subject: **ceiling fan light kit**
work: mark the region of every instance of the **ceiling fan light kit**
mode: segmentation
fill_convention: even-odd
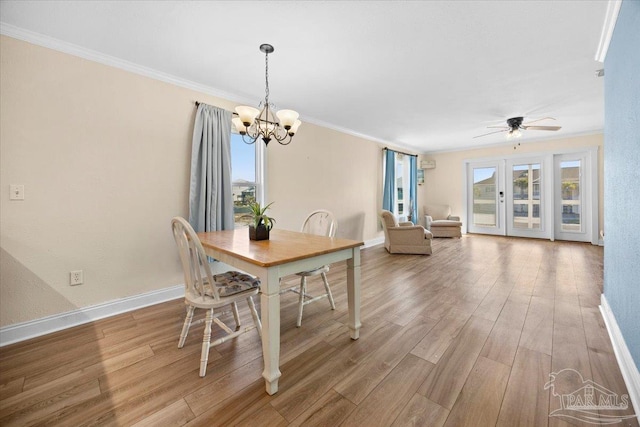
[[[507,134],[507,138],[510,139],[515,138],[519,138],[523,135],[520,131],[521,125],[522,125],[523,117],[515,117],[507,120],[507,123],[510,128],[509,132]]]
[[[275,117],[272,109],[276,107],[269,100],[268,59],[269,54],[274,52],[274,47],[269,44],[261,44],[259,50],[265,54],[265,98],[260,104],[261,110],[248,106],[239,106],[235,109],[238,117],[233,118],[232,122],[236,129],[242,136],[243,141],[248,144],[252,144],[260,137],[267,146],[272,138],[282,145],[288,145],[297,131],[302,122],[298,119],[299,115],[296,111],[284,109],[276,112]]]
[[[515,129],[508,132],[506,136],[507,138],[508,139],[519,138],[523,135],[522,134],[519,129]]]

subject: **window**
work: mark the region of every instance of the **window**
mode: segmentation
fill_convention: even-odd
[[[396,202],[395,213],[398,215],[400,220],[407,220],[411,213],[409,207],[409,182],[410,178],[409,167],[409,156],[398,153],[396,156],[396,169],[395,173],[396,179]]]
[[[263,148],[259,140],[252,144],[243,143],[242,136],[236,133],[231,133],[232,186],[235,224],[236,228],[245,226],[250,223],[249,208],[249,204],[258,201],[262,203],[263,187],[262,170]]]
[[[416,187],[417,165],[417,156],[401,153],[385,148],[385,153],[383,157],[383,187],[382,208],[391,212],[396,216],[399,221],[416,221],[418,218],[412,218],[413,215],[417,215],[415,207],[416,207]]]

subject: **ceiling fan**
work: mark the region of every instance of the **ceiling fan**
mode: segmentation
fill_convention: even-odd
[[[561,129],[561,126],[544,126],[536,125],[532,126],[532,124],[545,120],[555,120],[555,118],[547,117],[535,120],[527,123],[523,123],[524,117],[513,117],[506,120],[507,126],[489,126],[486,128],[497,128],[501,130],[494,131],[473,137],[476,138],[503,132],[508,132],[507,138],[516,138],[521,136],[520,130],[533,130],[556,131]]]

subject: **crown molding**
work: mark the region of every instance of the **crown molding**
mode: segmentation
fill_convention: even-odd
[[[174,85],[217,97],[240,104],[252,105],[255,101],[224,91],[184,79],[128,61],[54,38],[5,23],[0,22],[0,34],[24,41],[33,44],[120,69]],[[387,145],[394,145],[409,148],[395,142],[381,139],[309,117],[304,116],[304,122],[312,124],[356,137]]]
[[[5,23],[0,23],[0,34],[24,41],[33,44],[109,66],[167,83],[224,99],[230,101],[245,104],[251,104],[253,101],[228,92],[204,85],[147,67],[93,50],[57,39]]]
[[[393,147],[393,149],[398,149],[418,153],[417,156],[424,153],[420,150],[413,146],[379,138],[357,132],[353,130],[335,125],[311,118],[305,116],[304,119],[305,119],[304,123],[308,123],[336,131],[345,134],[383,145]]]
[[[609,47],[619,12],[623,0],[609,0],[600,39],[595,57],[595,61],[604,62]]]

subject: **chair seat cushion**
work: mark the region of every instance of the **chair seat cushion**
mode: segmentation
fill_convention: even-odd
[[[431,222],[430,226],[433,227],[461,227],[462,225],[463,224],[459,221],[447,220],[435,220]]]
[[[236,271],[229,271],[225,273],[214,275],[215,285],[218,290],[220,296],[224,297],[232,295],[257,288],[260,286],[260,281],[258,278]]]

